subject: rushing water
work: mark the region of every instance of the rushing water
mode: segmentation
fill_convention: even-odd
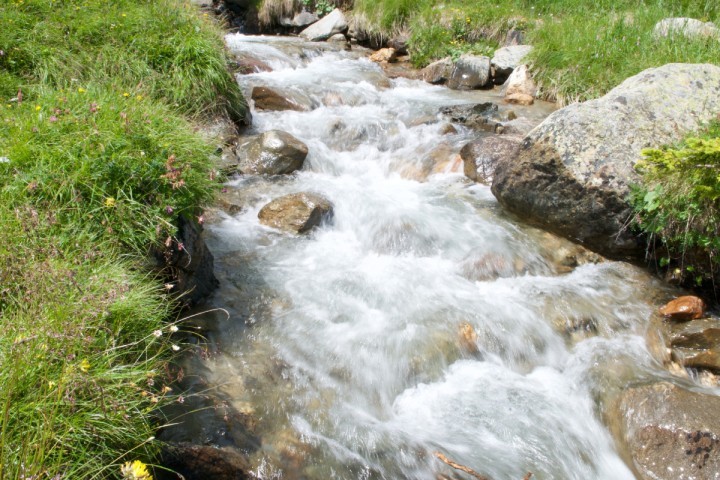
[[[284,178],[240,177],[226,186],[243,209],[233,214],[223,213],[206,230],[222,286],[210,303],[227,310],[231,317],[206,315],[204,326],[216,354],[190,364],[231,409],[254,418],[253,428],[261,443],[250,453],[255,475],[261,478],[353,479],[358,478],[416,479],[461,478],[435,456],[436,451],[493,479],[521,479],[529,471],[539,479],[633,479],[603,422],[604,408],[614,392],[631,381],[663,374],[646,350],[644,336],[653,296],[661,289],[640,270],[621,262],[588,262],[571,269],[561,259],[575,247],[548,234],[522,225],[503,214],[487,187],[466,181],[455,155],[476,134],[459,126],[456,134],[444,135],[440,106],[498,100],[497,92],[458,92],[405,79],[390,80],[361,54],[290,39],[228,36],[230,49],[262,58],[275,71],[238,77],[246,92],[258,84],[277,88],[316,108],[306,112],[254,112],[254,132],[283,129],[307,143],[310,152],[302,171]],[[304,236],[293,236],[259,225],[257,211],[274,197],[300,191],[319,192],[334,204],[334,220]],[[550,107],[513,108],[520,118],[511,122],[522,133],[549,113]]]

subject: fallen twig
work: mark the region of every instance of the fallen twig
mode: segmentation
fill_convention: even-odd
[[[453,461],[448,458],[443,454],[439,452],[435,452],[435,456],[440,460],[445,463],[451,467],[464,472],[474,477],[479,480],[492,480],[491,478],[478,473],[466,466],[457,463]],[[533,475],[533,472],[528,472],[523,478],[522,480],[530,480]]]

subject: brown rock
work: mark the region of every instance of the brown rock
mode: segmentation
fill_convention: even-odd
[[[611,421],[619,441],[630,455],[639,479],[646,480],[715,480],[720,469],[720,397],[682,389],[669,383],[662,382],[628,389],[621,396],[613,413],[615,417]]]
[[[177,473],[187,480],[202,480],[206,479],[221,480],[241,480],[255,478],[249,473],[251,468],[246,458],[236,450],[229,448],[219,448],[203,445],[182,444],[167,444],[163,445],[161,456],[162,466],[175,472],[159,471],[155,475],[159,478],[178,478]]]
[[[685,321],[702,318],[705,313],[705,305],[702,299],[694,296],[681,296],[669,302],[659,310],[660,314],[667,318],[680,321]]]
[[[263,72],[268,72],[273,71],[271,67],[261,60],[253,57],[247,56],[238,56],[235,60],[235,65],[237,72],[244,75],[249,74]]]
[[[390,63],[395,61],[397,57],[395,48],[382,48],[374,53],[370,56],[370,60],[377,63]]]
[[[290,134],[277,130],[271,130],[238,145],[235,152],[238,162],[238,172],[246,174],[264,174],[275,175],[291,173],[301,168],[308,153],[308,149],[305,144]]]
[[[287,98],[280,93],[267,87],[261,87],[254,87],[252,91],[251,97],[254,102],[255,108],[263,110],[278,111],[292,110],[297,111],[307,111],[311,109],[306,105],[302,105],[291,99]]]
[[[442,126],[440,131],[441,135],[448,135],[457,134],[458,132],[456,128],[450,123],[447,123]]]
[[[423,80],[428,83],[435,84],[442,84],[448,81],[452,73],[453,67],[453,63],[450,57],[445,58],[432,63],[425,67],[421,72]]]
[[[288,195],[275,199],[263,207],[257,215],[262,224],[278,229],[295,233],[305,233],[323,221],[332,217],[333,210],[332,205],[328,200],[317,194],[302,192]]]
[[[479,350],[477,344],[478,337],[477,333],[470,323],[464,322],[459,326],[459,342],[462,349],[466,352],[470,354],[475,354],[479,353]]]
[[[527,65],[521,65],[513,70],[506,82],[504,87],[505,93],[505,100],[509,103],[524,105],[532,105],[537,91],[537,88],[531,76]]]

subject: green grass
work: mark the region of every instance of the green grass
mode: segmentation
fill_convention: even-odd
[[[171,356],[171,333],[174,304],[164,291],[159,273],[148,270],[149,248],[177,248],[175,221],[179,213],[191,217],[214,196],[213,148],[196,134],[196,121],[219,114],[242,118],[246,105],[228,70],[218,24],[180,0],[63,0],[13,0],[0,7],[0,211],[0,319],[0,480],[27,478],[119,478],[122,463],[135,460],[152,463],[158,447],[150,438],[158,428],[157,405],[170,400],[166,365]]]
[[[420,67],[445,56],[455,57],[464,52],[490,52],[501,44],[510,29],[519,29],[525,32],[526,42],[536,47],[528,59],[544,97],[562,104],[599,97],[629,77],[645,69],[672,62],[720,64],[720,42],[707,39],[692,40],[679,36],[659,40],[652,37],[652,30],[657,21],[667,17],[684,16],[720,23],[720,4],[710,0],[691,0],[683,1],[649,0],[592,1],[588,0],[515,0],[482,2],[422,0],[411,2],[407,0],[357,0],[354,7],[368,25],[367,29],[379,36],[390,36],[401,29],[411,32],[410,51],[413,62]]]
[[[700,287],[718,293],[720,286],[720,118],[677,145],[642,151],[645,157],[636,165],[642,176],[642,184],[634,187],[631,198],[636,214],[636,227],[648,237],[649,258],[655,262],[661,270],[670,271],[677,281],[688,286]]]

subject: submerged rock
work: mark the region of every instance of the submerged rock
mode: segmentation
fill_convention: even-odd
[[[490,84],[491,77],[490,73],[491,69],[490,58],[485,56],[479,56],[466,54],[461,56],[454,65],[452,72],[447,84],[449,88],[457,90],[466,90],[482,88]]]
[[[502,133],[504,127],[502,123],[494,118],[498,113],[498,105],[489,102],[478,104],[467,104],[450,106],[441,108],[439,113],[448,117],[453,122],[461,124],[469,128],[489,132],[498,133]]]
[[[491,188],[501,205],[532,223],[580,242],[601,253],[613,256],[638,255],[645,251],[626,227],[632,211],[628,201],[629,185],[640,180],[633,167],[640,157],[642,149],[674,142],[716,116],[720,108],[720,67],[707,64],[670,64],[662,67],[650,69],[626,80],[602,98],[568,106],[555,112],[526,136],[517,156],[510,161],[499,162]]]
[[[342,12],[337,8],[321,19],[300,32],[299,36],[307,40],[314,41],[323,41],[338,33],[345,33],[348,29],[348,24]]]
[[[325,198],[316,194],[303,192],[288,195],[278,198],[264,206],[257,215],[262,224],[278,229],[295,233],[303,233],[309,230],[332,217],[333,211],[332,204]]]
[[[705,303],[699,297],[693,296],[681,296],[669,302],[659,310],[660,314],[667,318],[680,321],[685,321],[702,318],[705,313]]]
[[[312,110],[310,98],[305,102],[301,103],[290,97],[282,93],[267,87],[261,86],[253,88],[251,95],[253,101],[256,109],[274,111],[283,111],[287,110],[300,111],[307,111]]]
[[[236,150],[236,155],[238,159],[238,172],[245,174],[263,174],[274,175],[291,173],[301,168],[308,153],[308,149],[305,144],[290,134],[277,130],[271,130],[239,145]]]
[[[720,468],[720,396],[686,390],[669,383],[662,382],[628,389],[621,396],[614,412],[617,422],[616,427],[618,439],[626,446],[636,472],[641,480],[687,480],[716,479]]]
[[[479,183],[489,184],[492,180],[497,163],[502,159],[506,158],[510,159],[514,156],[519,148],[521,141],[519,137],[501,136],[496,136],[492,135],[479,138],[468,143],[461,149],[460,154],[464,164],[464,172],[467,177]]]

